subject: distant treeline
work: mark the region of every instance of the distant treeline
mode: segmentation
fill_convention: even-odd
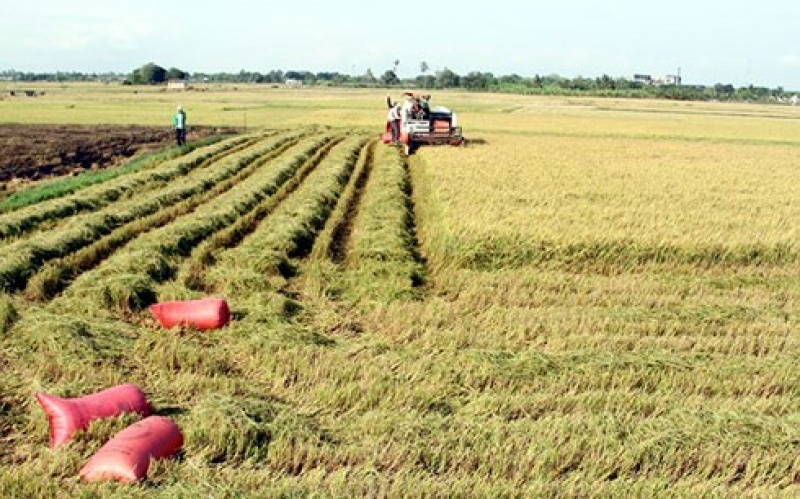
[[[363,75],[352,75],[335,72],[286,71],[274,70],[264,73],[243,70],[236,73],[191,73],[175,68],[166,69],[153,63],[148,63],[130,73],[92,73],[70,72],[36,73],[7,70],[0,72],[0,81],[42,81],[71,82],[102,81],[133,85],[162,84],[171,79],[184,79],[198,83],[277,84],[291,82],[308,86],[323,86],[367,88],[374,87],[395,87],[425,89],[459,89],[463,90],[538,95],[562,95],[640,98],[658,98],[680,100],[711,100],[765,102],[788,102],[797,92],[787,91],[781,87],[771,88],[750,85],[737,88],[730,84],[698,85],[650,84],[623,78],[615,78],[605,75],[598,77],[576,77],[570,78],[554,75],[526,77],[515,74],[497,76],[489,72],[472,71],[462,76],[446,68],[427,75],[427,66],[423,64],[424,73],[412,78],[399,78],[394,70],[387,70],[377,78],[369,68]]]

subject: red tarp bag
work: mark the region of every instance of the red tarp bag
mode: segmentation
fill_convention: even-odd
[[[149,416],[119,432],[93,455],[80,471],[79,475],[84,481],[91,482],[106,480],[114,480],[126,483],[136,482],[147,475],[151,460],[169,457],[179,451],[183,444],[183,437],[178,427],[170,418],[162,416]]]
[[[146,416],[152,412],[152,408],[141,390],[133,384],[122,384],[93,394],[75,398],[64,398],[40,392],[34,395],[44,410],[48,417],[50,428],[50,447],[55,448],[67,442],[75,431],[86,429],[92,421],[102,418],[117,416],[124,413],[133,412]]]
[[[230,312],[227,302],[223,299],[200,299],[202,300],[170,301],[152,305],[148,308],[161,326],[168,329],[176,326],[181,327],[193,327],[200,330],[208,330],[223,327],[230,319]]]

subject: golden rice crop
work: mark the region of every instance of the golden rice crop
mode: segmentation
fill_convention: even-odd
[[[432,149],[421,153],[432,167],[428,173],[437,190],[432,193],[444,208],[442,224],[448,229],[441,237],[458,240],[455,258],[483,250],[489,257],[507,254],[509,258],[524,258],[526,251],[552,252],[566,259],[582,250],[631,255],[631,260],[707,260],[734,258],[796,261],[800,236],[799,190],[794,148],[721,143],[706,141],[693,142],[621,138],[554,137],[485,135],[489,145],[477,145],[458,150]]]

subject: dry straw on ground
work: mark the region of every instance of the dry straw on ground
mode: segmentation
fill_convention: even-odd
[[[234,147],[214,145],[13,214],[0,225],[73,199],[103,199],[96,212],[83,208],[35,220],[2,242],[8,247],[41,249],[1,256],[3,268],[20,268],[0,300],[0,489],[5,496],[122,495],[134,497],[308,495],[339,496],[796,496],[800,490],[800,380],[798,376],[800,277],[798,254],[800,113],[783,107],[441,93],[436,100],[457,110],[470,143],[464,148],[421,148],[411,159],[376,141],[385,116],[383,91],[285,90],[246,87],[185,95],[197,122],[228,124],[246,112],[250,125],[269,125],[270,133]],[[156,463],[142,485],[81,484],[75,474],[100,443],[130,421],[98,422],[57,453],[48,450],[46,420],[31,396],[38,389],[69,397],[124,382],[141,385],[160,413],[173,417],[188,438],[179,458]],[[88,121],[129,108],[131,119],[148,122],[164,96],[149,90],[113,99],[88,87],[74,87],[38,99],[30,119]],[[154,300],[199,297],[208,292],[224,293],[234,310],[232,323],[218,331],[161,330],[144,308]],[[146,179],[143,193],[103,198],[104,189],[124,185],[139,175]],[[87,102],[78,118],[59,112],[72,94]],[[174,175],[171,169],[201,156],[214,160]],[[102,234],[68,232],[91,219]],[[132,210],[160,198],[148,218]],[[113,230],[97,221],[129,213]],[[0,102],[0,109],[13,119],[16,104]]]

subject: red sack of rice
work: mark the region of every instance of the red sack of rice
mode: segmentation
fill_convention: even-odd
[[[220,328],[227,324],[231,316],[227,302],[223,299],[208,298],[208,299],[181,301],[169,301],[152,305],[148,308],[161,326],[167,329],[174,327],[193,327],[200,330],[207,330]]]
[[[146,476],[152,459],[160,459],[170,457],[180,450],[183,444],[183,437],[177,425],[169,418],[161,416],[150,416],[122,430],[104,445],[94,454],[80,471],[79,475],[84,481],[91,482],[111,480],[127,483],[135,482]]]
[[[56,448],[68,441],[76,430],[85,430],[93,420],[102,418],[115,417],[124,413],[133,412],[146,416],[151,413],[152,409],[143,392],[136,386],[132,384],[123,384],[92,394],[75,398],[64,398],[40,392],[34,395],[47,415],[50,427],[50,444],[52,448]]]

